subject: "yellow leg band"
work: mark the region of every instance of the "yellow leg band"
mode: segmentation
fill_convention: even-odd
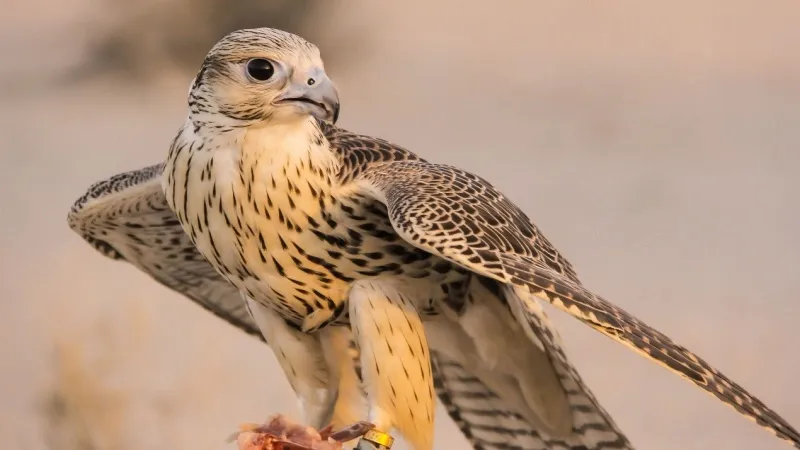
[[[394,442],[394,438],[388,434],[374,429],[371,429],[363,435],[362,439],[374,444],[381,446],[387,449],[391,448]]]

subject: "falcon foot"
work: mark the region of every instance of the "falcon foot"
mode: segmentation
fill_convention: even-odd
[[[358,448],[362,448],[361,443],[369,436],[375,435],[376,442],[385,442],[388,437],[388,446],[380,447],[363,447],[382,450],[390,448],[393,440],[388,434],[372,431],[374,425],[368,422],[358,422],[335,432],[330,425],[321,430],[317,430],[311,427],[294,423],[282,415],[278,414],[262,425],[252,424],[245,424],[240,427],[241,431],[234,434],[229,438],[229,442],[236,441],[239,450],[343,450],[343,443],[361,437]]]

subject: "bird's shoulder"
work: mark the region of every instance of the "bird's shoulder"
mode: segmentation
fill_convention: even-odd
[[[426,161],[408,149],[380,138],[359,134],[319,121],[320,129],[339,163],[339,178],[342,183],[346,183],[355,179],[372,167],[388,163],[406,161],[415,161],[424,162]]]

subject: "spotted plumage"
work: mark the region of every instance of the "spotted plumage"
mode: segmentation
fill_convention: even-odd
[[[329,420],[334,414],[338,377],[351,362],[327,355],[338,354],[330,336],[349,325],[358,346],[367,404],[365,416],[383,429],[395,427],[418,449],[429,449],[432,441],[432,388],[455,408],[450,411],[469,438],[480,439],[466,423],[475,419],[468,402],[450,396],[459,384],[486,391],[481,407],[503,404],[512,411],[508,420],[526,425],[497,447],[594,449],[630,448],[628,441],[594,399],[569,363],[538,299],[544,300],[687,378],[779,436],[800,447],[800,435],[778,415],[692,353],[629,314],[585,289],[566,260],[548,243],[526,215],[485,180],[455,168],[428,162],[389,142],[344,131],[325,122],[336,120],[339,104],[315,47],[277,30],[241,30],[223,39],[208,55],[189,95],[189,116],[170,149],[162,180],[166,200],[195,246],[226,280],[244,293],[250,311],[284,367],[312,425]],[[253,60],[268,60],[277,67],[275,77],[255,77],[247,70]],[[310,361],[308,371],[296,371],[294,360]],[[327,386],[319,371],[334,379]],[[441,377],[452,368],[453,378]],[[461,406],[467,414],[453,412]]]

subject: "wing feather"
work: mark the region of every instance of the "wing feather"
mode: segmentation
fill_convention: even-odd
[[[364,191],[386,204],[393,226],[401,237],[413,245],[460,265],[480,275],[523,289],[565,311],[607,336],[670,369],[721,400],[752,420],[800,448],[800,433],[758,399],[690,351],[620,308],[585,289],[579,282],[565,259],[556,252],[522,211],[484,179],[453,167],[420,161],[391,161],[372,165],[363,171],[355,182],[360,184]]]

